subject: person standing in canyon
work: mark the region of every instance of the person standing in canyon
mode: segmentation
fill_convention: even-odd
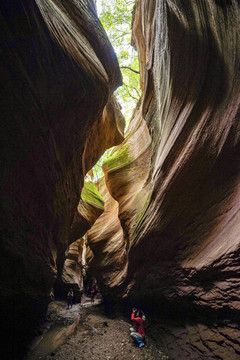
[[[96,293],[95,287],[93,287],[90,292],[91,302],[92,305],[94,302],[95,297]]]
[[[72,288],[68,291],[67,296],[68,309],[71,307],[72,308],[74,293],[73,294],[73,290]]]
[[[142,347],[146,344],[144,344],[145,337],[145,333],[143,321],[143,317],[144,315],[142,311],[134,308],[132,310],[131,319],[134,325],[134,327],[131,327],[130,330],[130,335],[135,342],[136,343],[138,344],[138,347]]]

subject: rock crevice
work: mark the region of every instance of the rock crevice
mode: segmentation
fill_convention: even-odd
[[[116,55],[97,16],[93,1],[23,0],[1,3],[1,89],[0,105],[2,110],[1,215],[1,284],[0,305],[5,311],[0,317],[5,336],[0,341],[4,359],[19,360],[44,318],[52,289],[56,279],[82,287],[81,260],[84,233],[87,247],[86,254],[90,272],[96,277],[103,296],[120,301],[127,307],[133,304],[143,306],[151,319],[152,312],[157,315],[148,334],[160,340],[166,354],[179,359],[237,359],[239,355],[239,293],[240,181],[239,62],[239,6],[236,0],[179,1],[175,0],[137,0],[134,13],[132,41],[139,55],[142,96],[135,110],[128,130],[124,136],[124,119],[112,93],[122,82]],[[104,178],[96,185],[84,184],[84,177],[107,148],[117,145],[111,157],[103,164]]]

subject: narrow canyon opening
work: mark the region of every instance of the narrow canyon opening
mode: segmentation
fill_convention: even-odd
[[[240,81],[239,2],[235,0],[111,0],[12,0],[0,2],[1,28],[1,150],[1,284],[0,288],[1,324],[0,354],[5,360],[67,359],[133,359],[204,360],[208,359],[237,360],[240,356],[240,261],[240,123],[239,119]],[[145,346],[140,349],[131,343],[129,329],[131,312],[134,307],[145,311],[147,339]],[[73,305],[68,310],[66,296],[71,287],[74,293]],[[96,301],[91,302],[91,288],[97,289]]]

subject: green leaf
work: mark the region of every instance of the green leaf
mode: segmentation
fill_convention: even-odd
[[[117,55],[120,67],[126,66],[138,72],[139,72],[139,66],[137,53],[131,45],[131,35],[132,31],[131,27],[132,17],[132,13],[135,2],[134,0],[97,0],[97,5],[99,13],[99,17],[105,29]],[[125,118],[126,124],[129,124],[133,111],[137,103],[141,93],[140,86],[140,75],[128,69],[122,69],[123,81],[124,85],[117,89],[115,94],[122,108],[122,112]]]

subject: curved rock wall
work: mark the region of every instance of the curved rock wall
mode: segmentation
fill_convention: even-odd
[[[1,142],[2,146],[1,179],[1,303],[1,324],[4,336],[0,339],[1,351],[5,359],[18,359],[22,357],[27,344],[44,318],[51,290],[57,275],[70,282],[79,280],[73,267],[78,263],[76,249],[82,247],[80,239],[85,231],[93,224],[86,236],[88,246],[86,255],[104,295],[121,298],[128,303],[144,306],[151,320],[151,309],[155,318],[147,332],[157,339],[170,355],[179,359],[237,359],[240,352],[239,335],[239,276],[240,195],[239,182],[240,133],[239,110],[239,7],[236,0],[137,0],[133,22],[133,43],[139,52],[142,95],[125,138],[123,134],[124,122],[115,101],[111,96],[114,89],[121,84],[121,77],[116,57],[96,14],[93,1],[30,0],[10,1],[0,3],[1,29],[1,82],[2,94],[0,98],[2,117]],[[100,183],[98,189],[104,201],[104,208],[80,196],[86,174],[106,148],[121,143],[104,165],[105,183]],[[69,247],[69,258],[64,267],[65,251]]]
[[[55,297],[57,292],[58,297],[62,297],[66,302],[66,297],[68,292],[71,287],[74,293],[73,302],[76,303],[80,303],[81,301],[82,293],[84,284],[83,283],[83,276],[82,271],[83,267],[82,260],[82,256],[84,243],[84,239],[82,238],[71,244],[66,252],[66,260],[65,260],[61,278],[61,282],[55,284],[54,291]]]
[[[57,269],[62,270],[65,251],[70,243],[69,236],[71,226],[79,201],[87,166],[85,162],[91,146],[92,155],[88,165],[90,169],[105,149],[122,141],[122,119],[118,125],[113,113],[109,122],[106,115],[102,116],[104,108],[108,101],[114,89],[121,84],[121,76],[116,56],[97,17],[93,1],[27,0],[1,1],[0,7],[1,25],[1,95],[0,99],[1,113],[1,235],[1,282],[0,307],[5,310],[1,314],[2,337],[0,341],[1,349],[5,359],[19,359],[27,343],[44,317],[51,289],[57,275]],[[101,134],[101,150],[96,140],[98,134],[95,130],[95,139],[89,137],[104,117],[104,133],[112,133],[106,141]],[[114,105],[107,105],[113,109]]]
[[[101,179],[98,185],[100,194],[101,194],[104,200],[104,212],[99,217],[86,235],[86,244],[92,250],[93,258],[88,259],[88,262],[94,270],[94,274],[101,288],[108,287],[113,288],[121,283],[125,277],[126,269],[126,245],[122,228],[118,217],[119,207],[118,203],[110,194],[106,186],[104,179]],[[108,276],[110,272],[112,276]]]
[[[239,9],[236,1],[195,1],[157,0],[151,1],[137,0],[133,24],[133,42],[139,53],[143,96],[132,120],[131,129],[125,140],[103,167],[107,186],[112,196],[119,204],[119,217],[127,245],[127,270],[125,280],[120,282],[116,292],[128,302],[135,301],[149,310],[153,309],[161,317],[166,314],[176,322],[172,327],[163,318],[148,330],[158,338],[165,338],[161,345],[166,347],[169,354],[179,359],[204,359],[208,358],[235,359],[239,357],[238,323],[240,318],[239,287],[240,268],[239,264],[240,208],[240,175],[239,68]],[[109,269],[109,278],[114,275]]]
[[[152,171],[151,175],[152,195],[141,223],[133,235],[134,243],[139,243],[139,251],[135,248],[130,253],[130,261],[136,262],[140,252],[144,251],[145,259],[151,264],[155,258],[160,268],[171,262],[184,274],[191,275],[195,284],[196,279],[201,279],[200,274],[208,273],[208,284],[215,277],[220,268],[226,278],[236,271],[236,259],[239,247],[239,118],[238,114],[239,100],[239,47],[238,8],[236,2],[225,2],[209,1],[203,2],[187,1],[181,4],[176,1],[152,2],[151,12],[156,20],[156,27],[154,45],[154,61],[148,61],[145,70],[145,89],[151,89],[151,93],[145,93],[143,100],[143,114],[149,128],[152,139]],[[144,1],[138,1],[136,6],[142,8]],[[152,33],[145,28],[146,35]],[[150,239],[152,246],[148,247]],[[149,39],[144,37],[149,44]]]
[[[71,243],[81,238],[93,225],[97,219],[104,211],[104,201],[94,184],[90,181],[85,180],[84,185],[82,189],[80,201],[77,208],[71,227],[70,238]]]
[[[88,175],[85,177],[84,186],[81,192],[81,196],[71,227],[69,237],[70,245],[65,252],[63,270],[62,267],[58,267],[59,274],[58,278],[54,285],[54,291],[55,297],[62,298],[65,300],[70,287],[74,289],[74,302],[81,303],[81,291],[83,291],[83,276],[82,271],[83,269],[82,256],[84,245],[84,240],[82,237],[93,225],[98,218],[104,211],[104,201],[97,189],[90,179]]]

